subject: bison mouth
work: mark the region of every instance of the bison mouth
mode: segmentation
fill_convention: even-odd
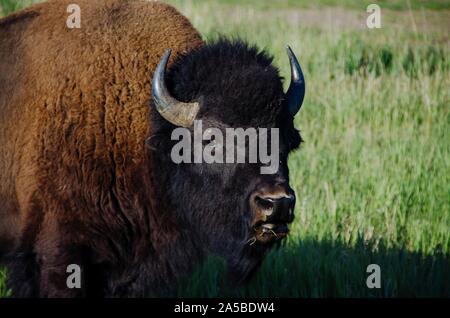
[[[269,243],[280,240],[287,236],[289,232],[289,229],[287,223],[272,223],[260,222],[255,224],[252,229],[253,235],[248,241],[249,244],[252,245],[257,242],[262,244]]]

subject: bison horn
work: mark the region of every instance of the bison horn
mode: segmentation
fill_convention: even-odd
[[[157,110],[161,116],[174,125],[184,127],[190,127],[193,123],[199,110],[199,103],[195,102],[189,103],[182,102],[177,100],[171,96],[165,84],[165,72],[168,61],[171,54],[171,49],[167,49],[154,72],[152,83],[152,93],[154,102]]]
[[[304,98],[305,92],[305,83],[303,73],[299,63],[295,55],[289,46],[287,46],[287,52],[289,57],[291,70],[291,81],[290,85],[286,94],[286,98],[288,103],[289,112],[294,116],[299,110],[302,104]]]

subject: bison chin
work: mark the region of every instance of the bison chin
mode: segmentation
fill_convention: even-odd
[[[274,244],[256,245],[251,245],[247,244],[240,248],[240,252],[230,255],[227,259],[228,271],[228,275],[232,284],[244,284],[248,282],[253,276],[255,274],[262,263],[265,256],[270,251],[270,247]]]
[[[271,248],[275,245],[279,246],[282,240],[287,236],[287,232],[276,232],[272,230],[268,231],[265,226],[258,225],[251,228],[249,232],[252,235],[246,236],[250,238],[248,239],[232,250],[234,251],[228,255],[227,260],[229,273],[228,274],[233,283],[244,284],[250,280],[258,269]]]
[[[279,245],[283,236],[274,237],[268,234],[260,234],[258,240],[255,235],[261,230],[250,226],[246,225],[246,229],[240,233],[245,232],[245,235],[237,235],[237,231],[226,237],[221,237],[219,242],[217,235],[213,240],[212,252],[217,255],[224,258],[227,264],[227,274],[230,284],[235,285],[242,285],[249,282],[260,266],[268,253],[274,245]]]

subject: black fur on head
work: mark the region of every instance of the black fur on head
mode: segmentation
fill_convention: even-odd
[[[218,41],[192,51],[188,55],[178,58],[168,73],[167,83],[174,96],[183,100],[197,100],[202,99],[202,105],[199,117],[214,118],[233,127],[256,127],[274,122],[280,111],[284,96],[281,78],[278,71],[272,64],[273,58],[263,51],[259,51],[257,48],[239,40],[232,41],[222,38]]]
[[[278,173],[273,175],[260,175],[260,164],[173,164],[169,157],[171,146],[175,143],[170,140],[170,134],[174,126],[165,120],[154,110],[152,116],[153,124],[163,137],[159,142],[157,155],[161,164],[161,173],[166,173],[168,197],[179,220],[196,239],[199,248],[219,254],[225,257],[235,278],[240,281],[247,279],[260,263],[272,244],[264,245],[251,245],[247,242],[251,236],[250,222],[253,216],[248,203],[250,195],[261,183],[288,179],[287,155],[300,145],[301,138],[293,123],[293,116],[288,113],[282,80],[276,67],[272,65],[273,58],[266,53],[240,40],[221,39],[193,50],[183,56],[179,56],[168,70],[166,77],[166,83],[171,95],[182,102],[200,101],[200,109],[197,119],[203,120],[204,130],[208,126],[242,128],[253,127],[280,128],[280,168]]]

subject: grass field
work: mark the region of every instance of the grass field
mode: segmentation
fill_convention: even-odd
[[[256,0],[194,1],[171,0],[181,10],[207,39],[214,39],[218,33],[243,37],[274,54],[276,63],[285,77],[289,76],[289,64],[284,50],[285,44],[290,44],[302,63],[307,83],[305,102],[295,122],[305,140],[300,150],[290,157],[291,183],[297,194],[296,216],[291,235],[282,248],[271,253],[254,279],[248,286],[237,289],[226,286],[221,259],[211,259],[181,284],[177,296],[202,297],[228,296],[277,297],[450,297],[450,56],[450,1],[379,1],[382,11],[382,29],[365,28],[365,1],[343,1],[325,0],[308,5],[306,1],[285,0],[281,1]],[[373,262],[381,267],[381,289],[368,289],[366,285],[366,267]],[[5,274],[0,272],[0,295],[8,295],[2,280]],[[19,8],[13,5],[3,12]],[[11,5],[14,1],[0,0]]]

